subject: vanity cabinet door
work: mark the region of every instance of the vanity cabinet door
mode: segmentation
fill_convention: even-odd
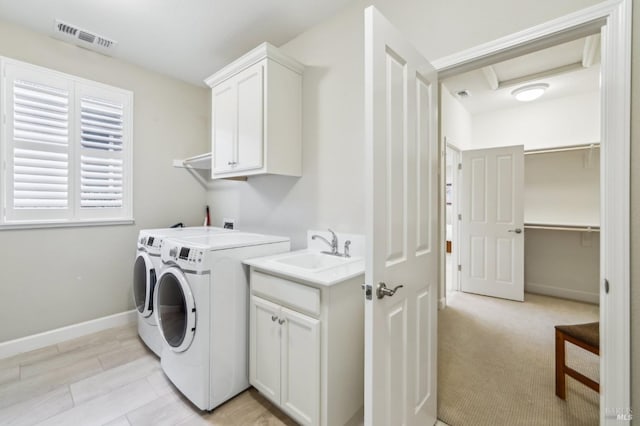
[[[282,307],[279,322],[282,322],[281,346],[281,407],[303,425],[319,425],[320,393],[320,321],[286,308]]]
[[[281,327],[279,323],[281,307],[256,296],[251,296],[250,309],[250,383],[266,396],[276,403],[280,405],[281,357]]]

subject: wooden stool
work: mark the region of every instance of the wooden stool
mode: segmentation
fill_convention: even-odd
[[[589,387],[599,393],[599,383],[594,381],[566,365],[565,356],[565,340],[599,356],[599,322],[585,324],[573,325],[565,325],[555,326],[555,339],[556,361],[555,373],[556,375],[556,395],[562,399],[566,399],[566,374]]]

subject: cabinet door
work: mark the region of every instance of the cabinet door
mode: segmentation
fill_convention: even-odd
[[[280,384],[281,376],[280,372],[281,344],[281,327],[278,321],[280,317],[280,306],[255,296],[251,296],[250,315],[250,383],[266,396],[280,404]]]
[[[249,170],[263,167],[264,117],[263,87],[264,69],[264,61],[250,67],[237,75],[236,79],[237,103],[237,158],[234,170]]]
[[[237,103],[236,96],[236,82],[233,78],[213,88],[212,93],[212,174],[232,171],[235,164],[236,118]]]
[[[281,407],[299,422],[304,425],[319,425],[320,389],[320,321],[285,308],[281,308],[281,316],[284,321],[282,325],[282,350],[281,369],[282,373],[281,384]]]

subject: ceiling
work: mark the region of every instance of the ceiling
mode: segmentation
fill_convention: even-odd
[[[443,81],[444,86],[443,90],[447,90],[460,101],[463,107],[472,115],[502,109],[523,106],[522,102],[516,100],[510,93],[521,86],[536,83],[547,83],[549,87],[541,98],[533,102],[538,102],[595,91],[599,89],[600,73],[600,40],[598,34],[566,43],[491,65],[491,70],[479,69],[451,77]],[[462,97],[457,94],[465,89],[470,96]],[[486,76],[493,74],[495,79]],[[498,81],[499,87],[494,89]],[[494,85],[492,89],[491,80]]]
[[[133,0],[0,0],[0,20],[8,21],[44,34],[52,35],[56,19],[119,42],[112,56],[191,83],[204,86],[203,79],[214,73],[225,65],[264,41],[268,41],[275,45],[281,45],[324,19],[333,15],[352,0]]]

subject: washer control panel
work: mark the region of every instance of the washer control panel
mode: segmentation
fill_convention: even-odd
[[[149,253],[153,255],[159,255],[162,245],[163,239],[159,237],[150,235],[146,236],[140,238],[138,242],[138,249],[143,248]]]

